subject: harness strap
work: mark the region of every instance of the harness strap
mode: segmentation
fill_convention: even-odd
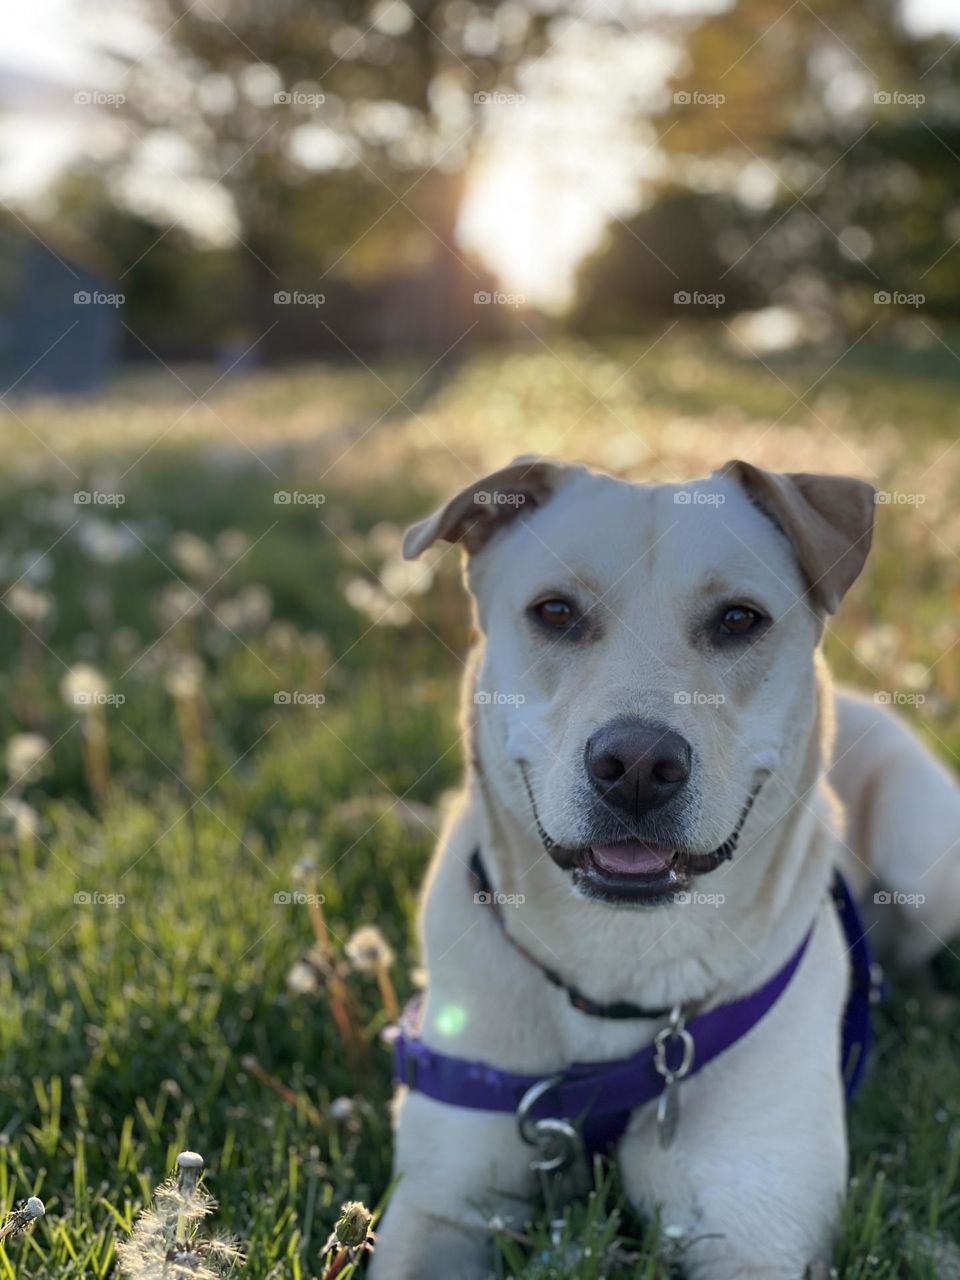
[[[658,1097],[664,1089],[664,1075],[655,1067],[655,1043],[626,1058],[613,1062],[574,1063],[557,1075],[555,1084],[529,1109],[530,1118],[561,1118],[581,1125],[585,1143],[589,1151],[603,1151],[622,1136],[633,1110]],[[417,998],[405,1011],[394,1037],[396,1081],[448,1105],[514,1114],[527,1091],[543,1081],[543,1076],[505,1071],[483,1062],[460,1058],[429,1048],[418,1036],[421,998]],[[848,1100],[861,1080],[871,1040],[870,1007],[883,990],[857,909],[846,882],[837,871],[832,891],[851,959],[851,986],[844,1017],[841,1067]],[[815,926],[815,921],[792,956],[761,988],[744,997],[692,1017],[685,1024],[694,1046],[693,1061],[685,1075],[694,1075],[747,1034],[769,1012],[788,986],[807,951]],[[667,1067],[677,1070],[680,1045],[668,1039],[664,1047]]]

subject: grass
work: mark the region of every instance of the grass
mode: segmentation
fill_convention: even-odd
[[[318,860],[326,919],[338,949],[356,927],[376,922],[399,958],[393,975],[402,999],[413,991],[415,897],[447,790],[457,785],[461,760],[455,702],[469,624],[451,553],[441,559],[429,594],[404,575],[396,552],[399,530],[447,487],[520,451],[549,451],[644,475],[696,474],[738,452],[775,466],[861,471],[889,491],[923,496],[882,510],[877,557],[827,644],[835,669],[861,686],[924,693],[910,714],[938,752],[960,753],[957,668],[948,651],[959,601],[955,433],[956,365],[862,347],[797,400],[834,357],[807,353],[766,366],[737,358],[719,341],[677,331],[644,356],[654,337],[595,350],[582,344],[473,356],[408,412],[392,411],[385,387],[357,370],[305,369],[221,383],[206,406],[163,371],[125,382],[95,403],[20,403],[5,425],[18,435],[18,464],[1,482],[0,563],[8,586],[27,570],[50,609],[30,630],[0,609],[0,738],[39,732],[53,745],[36,774],[7,794],[1,854],[6,893],[0,911],[0,1208],[37,1193],[48,1212],[32,1234],[0,1246],[0,1278],[114,1276],[116,1245],[184,1146],[205,1154],[220,1224],[245,1242],[250,1280],[310,1280],[322,1274],[321,1252],[343,1200],[381,1201],[390,1180],[389,1059],[378,1038],[385,1017],[375,976],[349,976],[363,1044],[348,1055],[323,995],[291,992],[286,975],[314,939],[307,907],[278,903],[304,854]],[[854,1176],[835,1268],[847,1280],[960,1276],[960,1204],[957,1181],[960,1016],[940,1020],[903,992],[881,1013],[875,1070],[851,1114]],[[572,1210],[566,1236],[556,1245],[543,1224],[498,1245],[500,1276],[531,1280],[668,1276],[678,1254],[666,1224],[640,1224],[628,1213],[611,1170],[602,1170],[595,1196]],[[102,707],[111,781],[99,794],[90,790],[88,710],[66,705],[59,688],[67,666],[92,662],[123,700]],[[187,654],[203,661],[197,696],[174,698],[169,682]],[[960,993],[960,961],[947,952],[937,963],[941,986]],[[398,395],[422,370],[397,364],[378,372]],[[123,507],[73,504],[75,491],[123,494]],[[279,491],[324,494],[322,505],[275,504]],[[176,621],[185,583],[206,601]],[[216,376],[191,369],[183,381],[200,393]],[[276,693],[323,695],[323,702],[275,701]]]

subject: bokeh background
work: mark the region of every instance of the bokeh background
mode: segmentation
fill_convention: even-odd
[[[398,553],[403,527],[447,493],[523,451],[583,460],[640,480],[689,478],[738,455],[771,467],[858,473],[879,488],[877,550],[826,641],[837,673],[897,708],[950,766],[958,760],[960,264],[960,12],[947,0],[374,0],[33,1],[4,15],[0,63],[0,415],[6,462],[0,481],[0,720],[5,770],[0,816],[0,1210],[37,1193],[49,1211],[32,1235],[0,1243],[0,1278],[116,1275],[115,1247],[182,1146],[204,1153],[222,1224],[243,1240],[254,1280],[332,1276],[324,1244],[344,1199],[379,1204],[389,1185],[389,1058],[379,1034],[417,983],[415,895],[464,756],[455,709],[470,623],[451,548],[410,567]],[[935,1000],[898,989],[882,1018],[875,1074],[852,1116],[854,1183],[834,1266],[839,1277],[960,1277],[958,958],[944,945]],[[611,1177],[558,1243],[542,1223],[498,1245],[498,1275],[535,1279],[673,1275],[684,1240],[632,1217]]]

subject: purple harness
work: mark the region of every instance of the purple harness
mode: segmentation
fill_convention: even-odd
[[[525,1113],[534,1120],[547,1118],[566,1121],[579,1128],[588,1153],[605,1152],[622,1137],[634,1109],[662,1096],[670,1073],[684,1078],[697,1073],[748,1033],[778,1001],[800,965],[813,933],[813,924],[788,962],[760,988],[746,996],[690,1018],[680,1035],[671,1027],[660,1033],[655,1043],[622,1060],[572,1064],[552,1078],[501,1070],[486,1063],[455,1057],[430,1048],[417,1035],[418,1008],[408,1007],[395,1036],[395,1080],[447,1105],[514,1114],[527,1094],[537,1086],[543,1086]],[[870,1007],[881,995],[882,981],[872,956],[857,908],[843,877],[837,871],[832,890],[851,962],[851,980],[843,1023],[841,1070],[848,1101],[860,1083],[871,1043]],[[614,1013],[603,1012],[603,1006],[583,1007],[581,993],[568,991],[573,1004],[596,1016],[626,1017],[619,1005]],[[666,1016],[662,1010],[633,1016]]]

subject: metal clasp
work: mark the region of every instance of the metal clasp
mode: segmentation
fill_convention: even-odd
[[[657,1111],[657,1126],[660,1145],[666,1150],[674,1140],[679,1119],[679,1084],[691,1071],[695,1055],[695,1042],[692,1035],[686,1028],[686,1014],[682,1005],[676,1004],[671,1011],[668,1025],[659,1032],[654,1041],[654,1067],[664,1081],[664,1087],[658,1100]],[[677,1065],[671,1065],[667,1057],[668,1046],[679,1041],[682,1051],[680,1061]]]
[[[564,1074],[558,1074],[535,1083],[523,1096],[516,1112],[518,1132],[523,1141],[536,1149],[538,1154],[531,1158],[530,1168],[537,1175],[554,1236],[563,1230],[562,1210],[566,1204],[586,1194],[590,1186],[590,1169],[582,1138],[575,1126],[566,1119],[551,1117],[533,1120],[530,1113],[534,1105],[565,1080]]]

